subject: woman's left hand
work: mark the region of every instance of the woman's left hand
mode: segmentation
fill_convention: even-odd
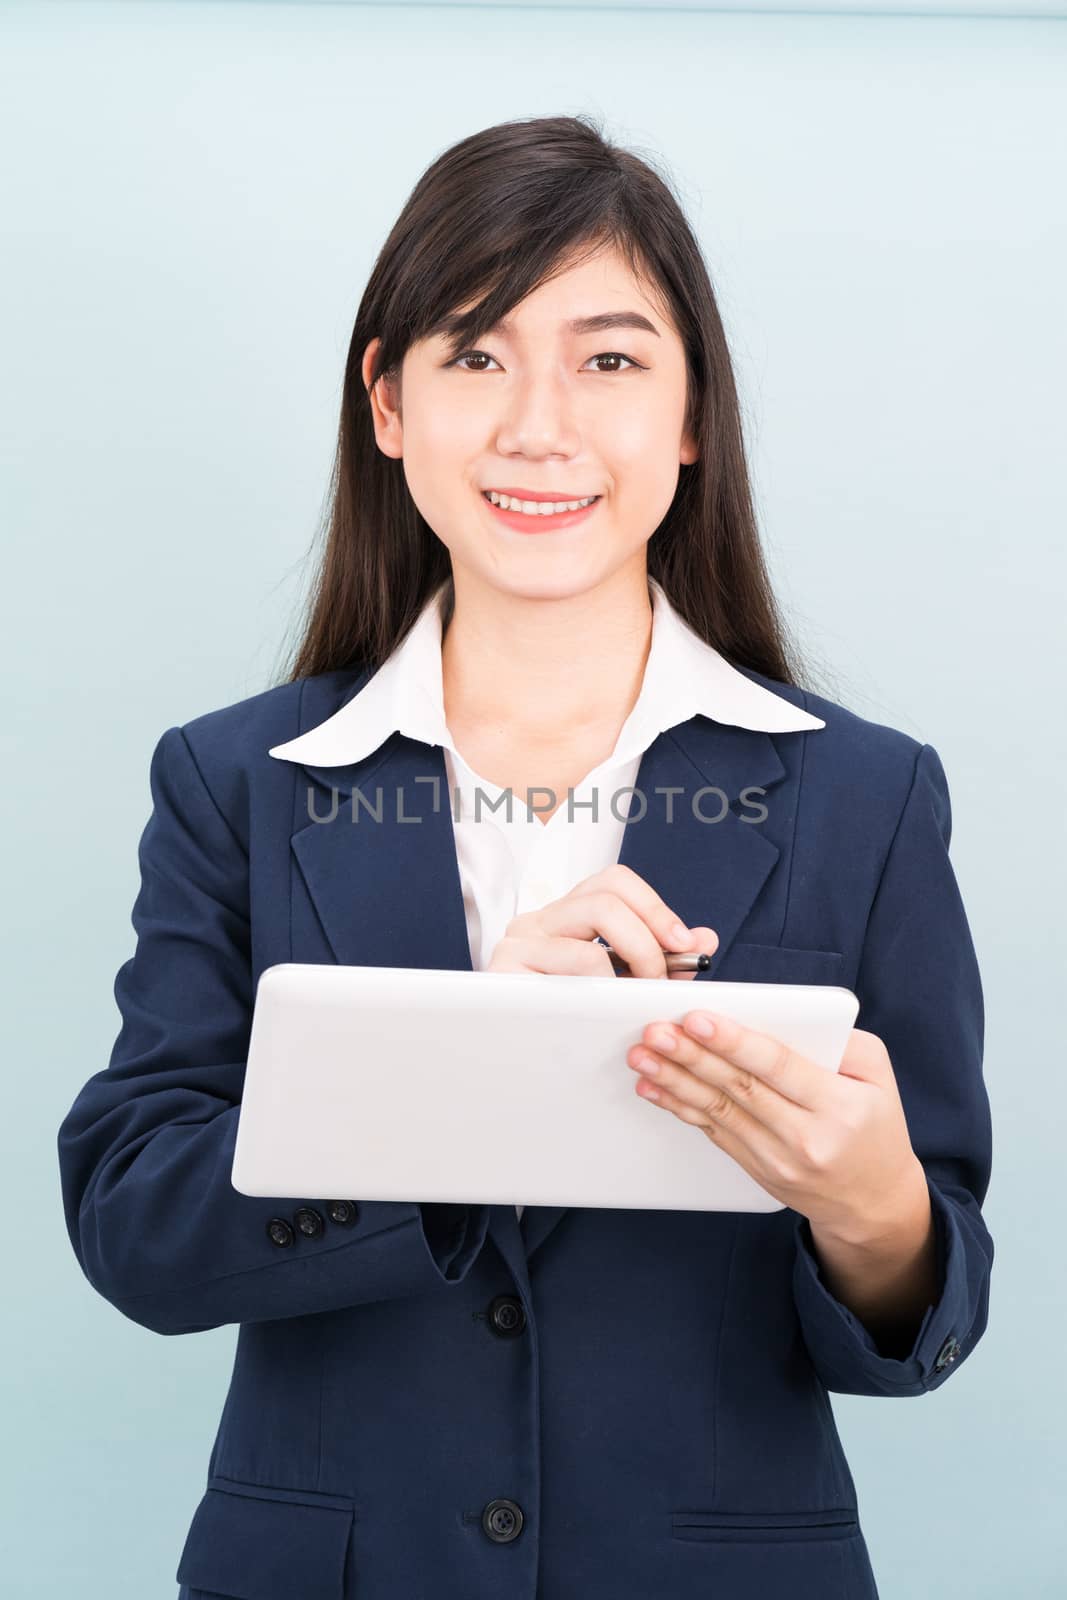
[[[636,1092],[697,1128],[734,1159],[770,1194],[842,1239],[869,1239],[892,1227],[901,1196],[914,1192],[919,1161],[912,1147],[892,1065],[882,1040],[866,1030],[852,1029],[838,1072],[832,1072],[793,1050],[777,1038],[746,1027],[721,1013],[693,1010],[680,1023],[652,1022],[627,1056],[627,1064],[641,1075]],[[710,1038],[700,1035],[701,1020],[713,1023]]]

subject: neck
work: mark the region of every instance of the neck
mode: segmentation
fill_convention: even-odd
[[[451,725],[473,721],[494,726],[505,725],[532,740],[555,740],[587,729],[620,728],[638,698],[651,643],[652,608],[644,564],[640,568],[626,569],[589,591],[560,598],[533,598],[501,592],[463,572],[453,576],[454,608],[442,639],[442,676],[446,720]]]

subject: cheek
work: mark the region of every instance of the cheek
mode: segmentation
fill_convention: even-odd
[[[483,435],[457,415],[426,418],[420,414],[418,420],[405,426],[403,445],[403,468],[408,489],[420,513],[428,523],[447,543],[450,529],[461,531],[471,527],[472,499],[476,499],[476,474],[470,464],[484,457]]]
[[[614,502],[611,508],[616,538],[631,531],[634,541],[647,540],[666,515],[677,492],[680,464],[668,441],[650,445],[625,459],[615,451],[608,468],[614,487]]]
[[[611,425],[602,439],[598,440],[597,453],[605,462],[614,480],[625,488],[627,498],[641,499],[645,505],[669,506],[677,486],[682,426],[681,414],[675,417],[674,395],[661,395],[657,392],[662,403],[657,403],[656,396],[641,396],[641,404],[633,404],[611,419]]]
[[[405,460],[409,459],[412,474],[424,489],[437,478],[443,478],[446,483],[460,478],[468,461],[484,453],[485,439],[485,424],[468,408],[450,401],[439,405],[410,410],[405,418],[403,438]]]
[[[435,532],[439,531],[448,520],[444,515],[441,475],[433,470],[431,461],[414,448],[410,448],[405,438],[403,462],[404,475],[408,490],[420,514]]]

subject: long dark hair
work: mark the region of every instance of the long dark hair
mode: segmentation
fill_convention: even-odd
[[[789,685],[799,682],[799,654],[789,638],[770,584],[756,524],[734,375],[724,331],[704,258],[667,178],[648,161],[605,140],[591,117],[582,115],[525,118],[498,124],[458,141],[422,174],[378,255],[358,309],[346,364],[325,542],[307,604],[302,636],[285,682],[358,664],[380,665],[407,633],[428,598],[452,574],[449,551],[420,514],[406,486],[402,463],[378,450],[360,364],[371,338],[381,338],[371,381],[399,372],[407,347],[443,327],[465,345],[476,341],[555,271],[610,245],[620,250],[637,277],[658,284],[685,347],[687,374],[687,426],[699,444],[699,460],[681,467],[675,498],[647,545],[647,568],[695,632],[731,660]],[[455,311],[477,300],[465,316]],[[451,616],[451,585],[444,620]]]

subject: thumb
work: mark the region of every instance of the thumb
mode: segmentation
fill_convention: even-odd
[[[689,929],[692,938],[685,953],[704,953],[712,956],[718,948],[719,942],[717,933],[709,927],[701,926]],[[672,979],[692,981],[699,975],[694,971],[682,971],[670,974]]]
[[[839,1074],[883,1086],[895,1080],[887,1050],[882,1040],[876,1035],[866,1030],[853,1028],[848,1038],[839,1069]]]

